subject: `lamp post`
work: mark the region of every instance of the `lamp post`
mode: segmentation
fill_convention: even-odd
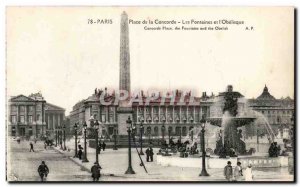
[[[259,129],[257,129],[257,152],[259,152]]]
[[[56,127],[55,129],[55,147],[57,147],[58,134],[56,133],[58,132]]]
[[[62,126],[59,127],[60,133],[60,142],[59,140],[60,145],[60,149],[64,150],[63,149],[63,145],[62,144],[63,138],[63,134],[62,129],[63,131]]]
[[[60,127],[58,125],[57,130],[57,144],[59,148],[60,145]]]
[[[191,138],[193,144],[193,126],[191,128]],[[190,119],[190,122],[193,124],[193,119]]]
[[[165,125],[164,125],[166,121],[166,119],[164,119],[162,120],[163,124],[161,129],[162,131],[162,142],[166,141],[164,139],[165,128]]]
[[[191,129],[191,140],[193,144],[193,142],[194,136],[193,138],[194,133],[193,132],[194,128],[192,126]]]
[[[147,129],[148,139],[148,143],[150,146],[151,134],[151,127],[148,127]]]
[[[209,176],[209,175],[206,170],[205,160],[206,158],[205,143],[205,127],[206,121],[204,116],[202,116],[202,119],[200,121],[202,129],[201,131],[202,135],[201,148],[202,146],[202,170],[199,176]]]
[[[131,152],[131,134],[132,126],[132,122],[130,118],[130,116],[129,116],[126,122],[128,125],[127,129],[128,135],[128,168],[126,172],[124,173],[127,174],[135,174],[135,172],[132,167]]]
[[[64,152],[66,150],[66,146],[65,142],[66,140],[65,133],[66,127],[64,123],[62,129],[63,127],[63,140],[64,144],[63,148]]]
[[[113,150],[118,150],[117,145],[117,131],[116,133],[117,130],[115,125],[114,128],[114,145]]]
[[[89,119],[91,123],[92,124],[93,124],[95,129],[96,135],[95,139],[96,145],[96,149],[95,147],[96,151],[96,163],[98,164],[99,163],[98,158],[98,151],[99,153],[98,148],[99,150],[98,145],[98,135],[99,125],[100,125],[97,119],[95,123],[94,124],[94,119],[92,115],[90,119]]]
[[[169,127],[168,130],[168,135],[169,143],[170,145],[170,139],[171,141],[170,137],[171,131],[171,127]]]
[[[142,146],[143,141],[142,136],[143,138],[144,129],[143,124],[144,120],[142,116],[140,119],[140,155],[144,155],[143,150],[142,151],[143,148],[143,144]]]
[[[77,123],[75,123],[74,127],[75,141],[75,151],[74,158],[78,157],[78,154],[77,151],[78,153],[77,148],[77,126],[78,128]]]
[[[82,160],[82,162],[89,162],[87,158],[87,148],[86,135],[87,125],[85,121],[83,125],[84,129],[84,156]]]

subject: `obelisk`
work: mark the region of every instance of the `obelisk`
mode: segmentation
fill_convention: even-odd
[[[124,11],[121,16],[120,33],[120,67],[119,86],[119,90],[121,94],[121,97],[125,97],[122,94],[128,95],[128,99],[126,100],[120,98],[118,110],[118,134],[121,135],[127,135],[127,126],[128,126],[127,122],[128,117],[130,117],[132,121],[132,107],[130,101],[129,103],[130,97],[130,62],[129,41],[129,32],[128,19],[128,15]]]
[[[128,19],[128,15],[125,13],[127,12],[123,12],[121,16],[121,21],[120,44],[120,76],[119,89],[122,90],[127,91],[129,94],[130,92],[130,61],[129,42],[129,36]]]

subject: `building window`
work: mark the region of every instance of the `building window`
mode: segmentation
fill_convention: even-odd
[[[102,114],[102,119],[101,120],[102,122],[106,122],[106,118],[105,113],[103,116]]]
[[[28,122],[31,123],[32,123],[33,120],[32,115],[29,115],[28,118]]]
[[[97,118],[97,114],[94,114],[93,116],[95,120],[99,120]]]
[[[181,127],[177,127],[176,126],[175,131],[176,136],[179,136],[181,133]]]
[[[25,122],[25,119],[23,115],[21,115],[20,118],[20,122],[23,123]]]
[[[24,106],[20,106],[20,112],[24,112],[25,111],[25,107]]]
[[[188,128],[184,127],[182,129],[182,135],[185,136],[187,135],[187,129]]]
[[[17,106],[12,105],[11,108],[11,112],[16,112],[17,110]]]
[[[12,115],[11,117],[11,121],[12,123],[16,123],[17,121],[17,119],[15,115]]]
[[[36,117],[38,122],[40,119],[40,114],[36,114],[38,115]]]
[[[158,131],[158,127],[156,125],[154,128],[154,135],[157,136],[158,136],[159,132]]]
[[[151,127],[149,127],[151,126],[147,127],[147,134],[151,134]]]
[[[32,112],[33,110],[33,106],[29,106],[29,112]]]
[[[15,127],[12,127],[12,136],[15,136],[16,135],[16,131]]]

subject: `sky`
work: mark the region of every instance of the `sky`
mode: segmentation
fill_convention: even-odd
[[[71,110],[73,105],[80,100],[85,99],[93,93],[95,88],[104,88],[115,89],[119,88],[120,16],[123,11],[127,12],[129,19],[140,21],[157,19],[166,21],[173,20],[179,21],[196,20],[230,20],[245,21],[244,25],[224,25],[230,29],[221,31],[194,31],[178,30],[166,31],[144,30],[144,26],[153,26],[138,24],[129,24],[131,79],[131,90],[168,90],[183,89],[187,91],[192,90],[199,95],[205,91],[209,94],[223,92],[228,84],[248,98],[259,97],[266,83],[271,94],[277,98],[289,96],[294,98],[294,30],[293,9],[288,7],[256,8],[249,8],[173,7],[148,8],[136,7],[33,7],[8,7],[6,12],[7,16],[6,45],[6,77],[7,96],[26,95],[41,91],[46,101],[66,109],[66,116]],[[112,19],[112,24],[88,24],[88,19]],[[249,26],[255,28],[250,31],[244,29]],[[191,26],[208,26],[206,25],[186,25]],[[176,24],[180,27],[184,24]]]

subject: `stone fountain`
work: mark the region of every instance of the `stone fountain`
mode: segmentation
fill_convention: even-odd
[[[246,116],[244,111],[243,114],[239,114],[239,109],[238,100],[244,97],[238,92],[233,91],[232,85],[229,85],[226,92],[223,92],[219,94],[220,99],[219,100],[220,104],[222,108],[222,117],[210,117],[206,119],[210,124],[218,126],[223,128],[223,129],[219,136],[219,140],[217,140],[215,154],[220,155],[220,157],[232,156],[243,155],[247,154],[245,143],[242,139],[242,130],[237,128],[247,125],[251,124],[257,118],[250,116]]]

